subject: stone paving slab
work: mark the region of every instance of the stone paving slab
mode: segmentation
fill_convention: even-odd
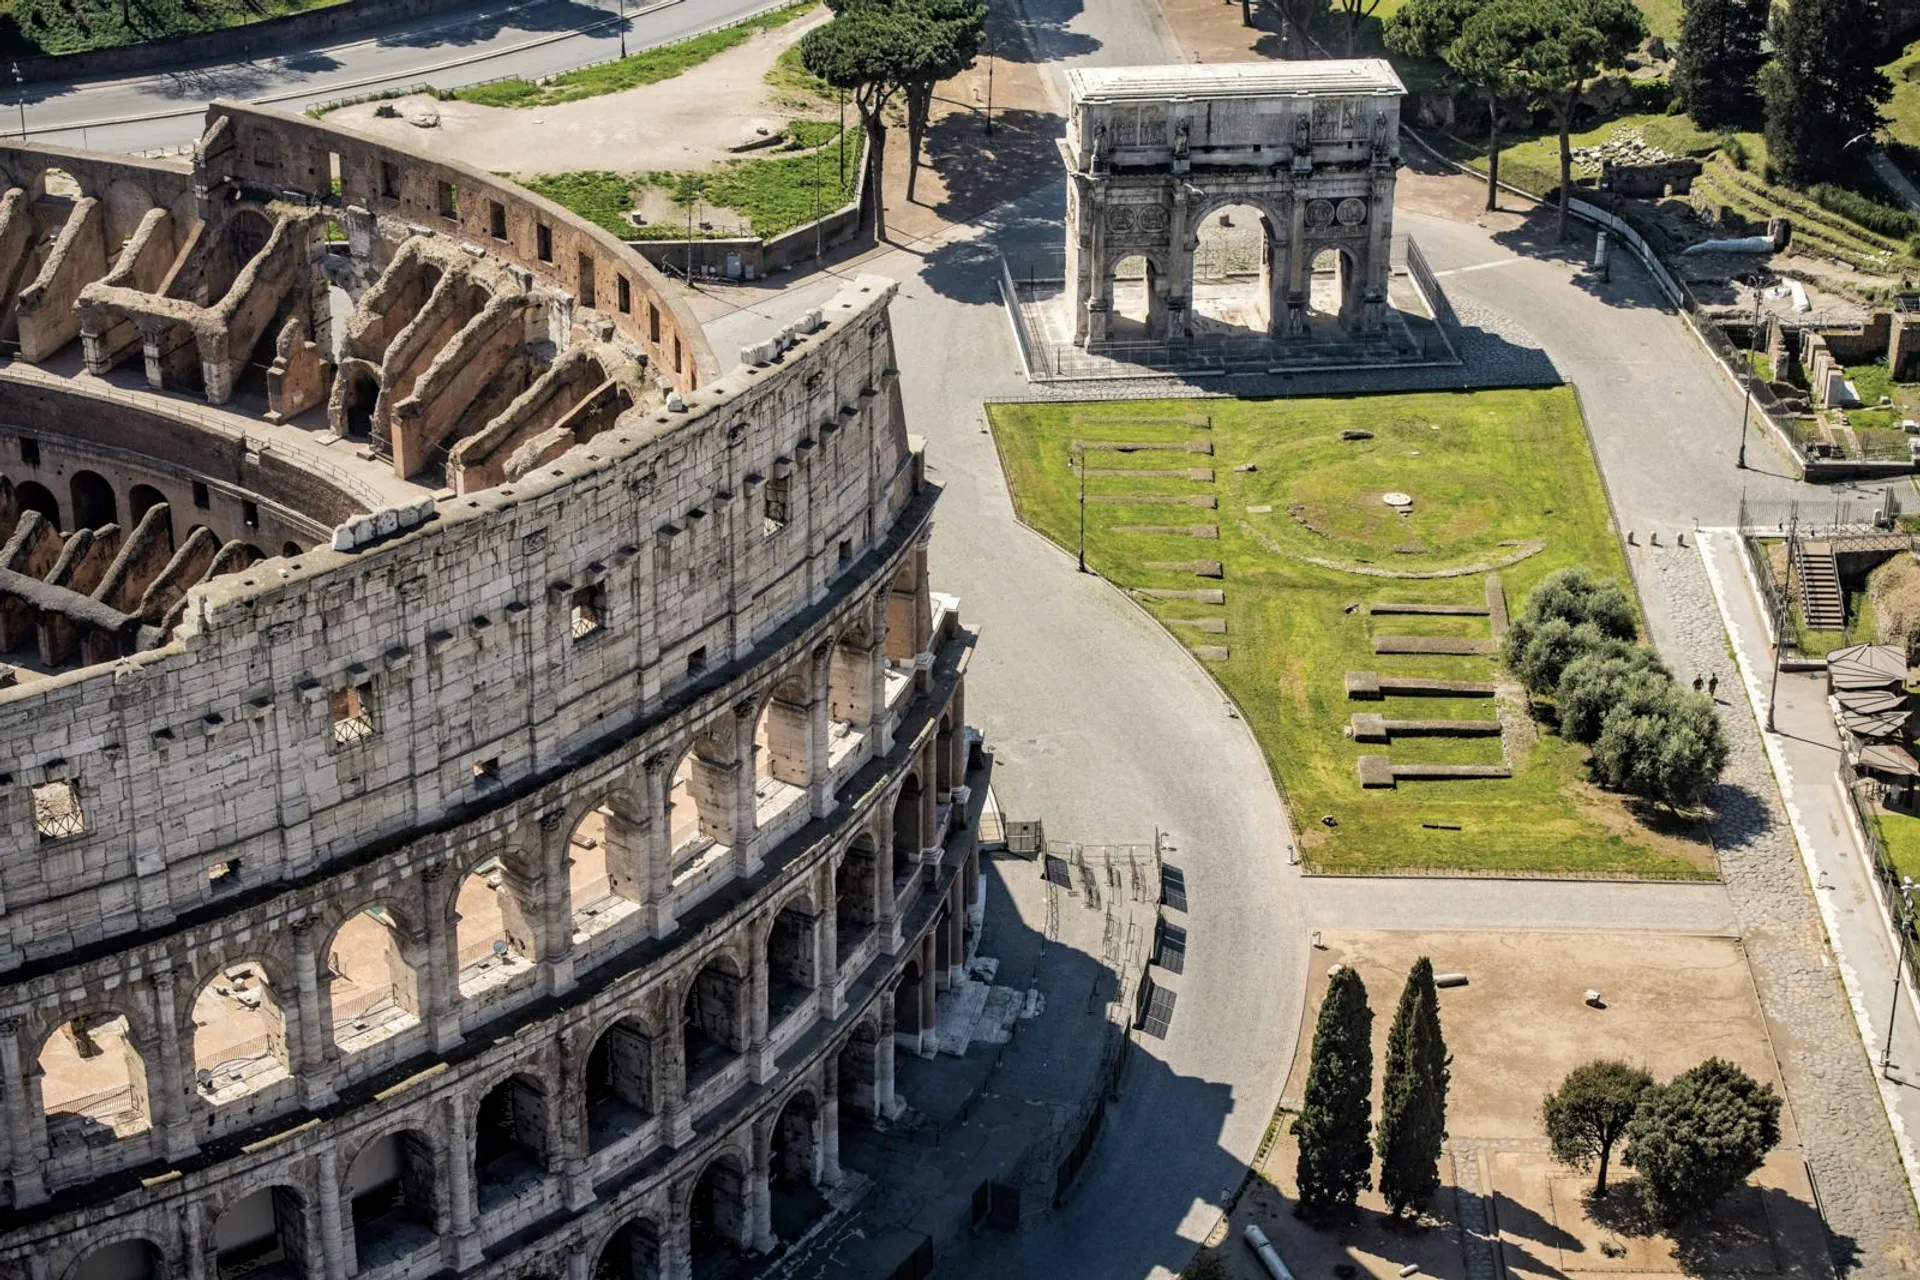
[[[1186,506],[1207,509],[1217,509],[1218,500],[1214,494],[1183,495],[1150,494],[1094,494],[1087,497],[1088,502],[1109,505],[1157,506]]]
[[[1496,640],[1504,640],[1509,627],[1509,617],[1504,587],[1498,572],[1487,575],[1485,583],[1487,611],[1491,619],[1492,633]]]
[[[1200,618],[1196,619],[1166,619],[1167,626],[1192,628],[1208,634],[1226,634],[1228,624],[1224,618]]]
[[[1227,601],[1224,589],[1197,588],[1193,589],[1165,588],[1135,588],[1130,592],[1137,597],[1167,600],[1178,600],[1223,606]]]
[[[1195,656],[1203,660],[1216,661],[1226,661],[1230,655],[1230,649],[1226,646],[1210,646],[1195,646],[1192,651]]]
[[[1195,525],[1144,525],[1114,526],[1113,532],[1123,534],[1163,535],[1186,536],[1206,540],[1216,540],[1219,535],[1217,525],[1207,524]]]
[[[1384,655],[1397,654],[1483,655],[1496,652],[1497,646],[1491,639],[1466,637],[1386,635],[1372,637],[1373,652]]]
[[[1487,607],[1468,605],[1410,603],[1386,603],[1374,602],[1366,607],[1371,615],[1432,615],[1455,616],[1487,616],[1489,612]]]
[[[1391,789],[1396,785],[1393,766],[1390,758],[1382,755],[1361,755],[1356,763],[1358,777],[1361,787],[1372,789]]]
[[[1218,579],[1223,577],[1223,565],[1221,561],[1200,559],[1189,561],[1162,561],[1146,562],[1144,567],[1150,570],[1189,573],[1200,577]]]

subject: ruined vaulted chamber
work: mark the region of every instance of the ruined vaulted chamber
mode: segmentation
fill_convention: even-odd
[[[894,1048],[932,1052],[935,991],[953,980],[977,926],[978,871],[967,820],[985,796],[962,692],[972,638],[925,571],[933,487],[905,430],[883,280],[862,278],[722,373],[695,321],[645,262],[605,232],[506,182],[294,116],[219,103],[190,163],[0,146],[0,605],[0,1089],[5,1108],[0,1274],[61,1280],[430,1275],[685,1277],[780,1247],[775,1223],[805,1222],[851,1196],[837,1159],[840,1125],[892,1113]]]

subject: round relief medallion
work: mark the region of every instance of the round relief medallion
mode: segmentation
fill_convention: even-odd
[[[1344,226],[1356,226],[1365,221],[1367,214],[1365,202],[1357,198],[1349,197],[1340,201],[1337,210],[1337,221]]]
[[[1150,231],[1156,231],[1163,230],[1168,226],[1169,218],[1168,212],[1160,206],[1148,206],[1141,211],[1139,221],[1141,228]]]
[[[1134,222],[1134,211],[1126,206],[1115,206],[1108,209],[1107,220],[1109,228],[1116,231],[1126,231],[1132,229]]]
[[[1327,199],[1315,199],[1309,202],[1306,212],[1306,220],[1309,225],[1317,227],[1324,227],[1331,224],[1335,217],[1335,205]]]

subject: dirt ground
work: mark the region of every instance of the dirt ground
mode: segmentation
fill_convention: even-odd
[[[1357,1224],[1331,1231],[1314,1230],[1292,1215],[1295,1150],[1285,1117],[1267,1160],[1233,1215],[1230,1229],[1210,1241],[1229,1275],[1257,1280],[1264,1274],[1241,1238],[1246,1222],[1258,1221],[1298,1275],[1325,1275],[1349,1265],[1355,1275],[1389,1277],[1411,1263],[1421,1276],[1465,1276],[1462,1218],[1471,1232],[1483,1193],[1509,1275],[1547,1277],[1593,1271],[1621,1277],[1741,1271],[1761,1275],[1827,1276],[1830,1269],[1791,1114],[1782,1115],[1782,1144],[1749,1186],[1729,1199],[1708,1221],[1672,1240],[1640,1222],[1627,1170],[1615,1168],[1616,1193],[1596,1207],[1585,1202],[1592,1176],[1557,1165],[1548,1155],[1537,1117],[1541,1099],[1573,1067],[1599,1056],[1623,1058],[1664,1080],[1712,1055],[1727,1058],[1778,1089],[1778,1069],[1743,951],[1734,939],[1690,936],[1460,932],[1330,934],[1313,953],[1303,1032],[1281,1104],[1291,1112],[1300,1106],[1317,1009],[1332,964],[1352,964],[1367,983],[1374,1014],[1376,1094],[1391,1021],[1407,969],[1424,953],[1440,973],[1465,973],[1468,985],[1440,991],[1442,1024],[1453,1059],[1442,1192],[1420,1228],[1391,1224],[1376,1193],[1364,1195]],[[1585,1003],[1589,989],[1600,991],[1602,1008]],[[1455,1181],[1465,1184],[1467,1202],[1456,1197]]]
[[[499,108],[416,95],[394,101],[399,118],[380,118],[377,103],[356,104],[330,114],[327,120],[396,141],[429,155],[461,161],[488,171],[534,174],[597,170],[623,172],[700,170],[729,157],[728,148],[751,139],[757,125],[776,132],[790,118],[825,118],[834,112],[825,104],[802,110],[766,84],[765,77],[780,53],[830,16],[824,10],[753,37],[674,78],[655,84],[566,104],[529,108]],[[437,127],[421,128],[410,119],[437,115]]]

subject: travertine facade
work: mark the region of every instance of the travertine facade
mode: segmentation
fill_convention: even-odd
[[[1076,343],[1087,345],[1109,341],[1116,270],[1136,255],[1147,262],[1147,337],[1178,343],[1192,337],[1194,255],[1201,226],[1211,214],[1230,205],[1256,208],[1264,232],[1258,312],[1267,332],[1280,338],[1303,335],[1314,258],[1332,250],[1339,284],[1338,324],[1351,336],[1378,337],[1386,325],[1401,82],[1385,60],[1083,68],[1066,73],[1072,103],[1062,151],[1068,174],[1067,297],[1072,300]]]
[[[0,1081],[8,1209],[0,1214],[0,1276],[77,1280],[238,1276],[688,1277],[776,1248],[775,1223],[817,1212],[838,1171],[839,1124],[892,1112],[894,1048],[932,1052],[934,994],[964,961],[979,877],[966,821],[980,764],[963,722],[970,635],[925,573],[932,487],[902,417],[883,279],[862,278],[724,375],[690,318],[644,261],[598,230],[504,182],[295,117],[219,104],[190,167],[1,147],[0,258],[14,219],[32,217],[0,314],[20,357],[0,372],[0,516],[13,530],[0,571],[0,630],[16,668],[0,702]]]

